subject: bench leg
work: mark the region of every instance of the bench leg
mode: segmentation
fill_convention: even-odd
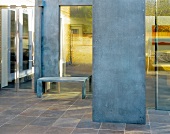
[[[45,93],[49,90],[50,90],[51,86],[51,83],[49,82],[44,82],[45,84],[45,89],[44,87],[45,91],[42,92]]]
[[[86,81],[88,80],[85,80],[82,84],[82,99],[85,99],[86,95]]]
[[[91,86],[92,82],[92,76],[90,76],[89,79],[89,92],[92,92],[92,84]]]
[[[42,85],[42,81],[39,81],[38,79],[37,84],[37,97],[41,98],[42,96],[43,88],[42,90],[43,86]]]

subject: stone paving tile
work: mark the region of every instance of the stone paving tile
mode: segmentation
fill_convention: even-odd
[[[95,134],[100,133],[98,134],[103,134],[116,133],[114,134],[124,133],[124,129],[126,134],[165,134],[170,134],[170,111],[162,111],[158,110],[150,109],[146,111],[146,125],[127,124],[122,125],[115,123],[98,123],[92,122],[92,108],[91,103],[92,99],[81,100],[81,94],[77,97],[77,93],[73,93],[71,97],[67,96],[67,98],[62,97],[58,98],[55,94],[51,96],[52,95],[45,95],[41,99],[36,97],[36,94],[25,93],[18,93],[7,91],[2,91],[0,94],[0,101],[7,101],[0,103],[0,134],[12,134],[20,132],[20,133],[27,134],[27,133],[32,134],[41,132],[41,134],[45,133],[50,134],[73,134],[82,133]],[[75,97],[72,96],[75,95]]]
[[[150,132],[150,125],[146,124],[147,125],[135,124],[126,124],[125,132],[126,131],[135,131],[139,132],[137,131],[141,132],[139,131],[144,132]]]
[[[26,110],[19,115],[28,116],[36,116],[34,117],[39,116],[44,112],[46,111],[44,110],[42,110],[29,108],[29,109]]]
[[[10,106],[6,106],[0,105],[0,112],[2,112],[6,110],[12,108]]]
[[[88,120],[92,121],[92,113],[87,113],[86,115],[86,112],[82,118],[84,120]]]
[[[20,103],[16,103],[18,104],[12,106],[11,108],[21,108],[26,109],[30,107],[31,106],[33,105],[29,104],[28,104],[24,102]]]
[[[77,126],[77,125],[80,121],[80,119],[72,118],[61,118],[59,119],[51,126],[56,127],[56,126],[63,127],[73,127],[73,128]]]
[[[18,133],[16,134],[41,134],[45,133],[45,132],[48,128],[49,127],[41,126],[33,126],[29,125],[24,128]]]
[[[50,130],[49,128],[45,134],[71,134],[74,129],[74,128],[58,127],[51,127]]]
[[[124,134],[124,131],[119,131],[107,130],[99,130],[99,133],[97,134]]]
[[[3,134],[15,134],[19,132],[19,131],[25,127],[25,125],[20,125],[8,124],[4,124],[4,125],[0,127],[0,133]]]
[[[64,111],[51,110],[47,110],[39,116],[44,117],[49,117],[60,118],[64,112]]]
[[[158,115],[150,114],[149,117],[150,122],[164,123],[170,123],[170,116],[168,115]]]
[[[91,129],[89,128],[94,129],[99,129],[101,124],[102,123],[93,122],[90,120],[81,120],[76,127],[77,128],[87,128]]]
[[[62,116],[62,118],[74,118],[81,119],[83,115],[85,112],[84,110],[80,109],[78,110],[69,110],[65,112]]]
[[[60,100],[57,102],[57,104],[62,105],[67,105],[71,106],[75,101],[76,100],[62,100],[64,101]]]
[[[11,115],[7,116],[0,115],[0,126],[1,126],[10,120],[11,120],[15,117]]]
[[[56,123],[57,118],[41,117],[38,117],[38,118],[34,120],[34,121],[30,123],[30,125],[43,126],[51,126],[55,121]]]
[[[149,109],[148,111],[147,109],[149,116],[150,114],[163,115],[169,115],[169,112],[167,111],[163,111],[151,109]]]
[[[48,108],[48,110],[52,110],[65,111],[71,106],[69,105],[60,105],[54,104]]]
[[[75,130],[71,133],[74,134],[98,134],[98,131],[100,130],[92,129],[85,129],[78,128],[74,129]]]
[[[152,134],[149,132],[142,132],[135,131],[131,132],[125,132],[125,134]]]
[[[25,109],[21,108],[10,108],[12,109],[8,109],[2,112],[2,115],[5,115],[3,116],[7,115],[11,115],[15,116],[20,114],[21,113],[25,110],[27,109],[23,108]]]
[[[37,118],[33,117],[30,117],[22,116],[18,116],[13,119],[7,122],[7,124],[21,125],[28,125],[29,124]]]
[[[108,129],[116,131],[125,131],[126,124],[124,123],[102,123],[100,129]]]
[[[151,126],[151,130],[152,134],[170,134],[170,124],[156,123],[151,123],[150,126]]]

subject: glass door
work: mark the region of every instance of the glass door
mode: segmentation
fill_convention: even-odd
[[[1,43],[0,41],[1,49],[1,88],[13,88],[17,90],[22,89],[27,89],[32,90],[32,80],[34,72],[33,71],[33,21],[33,9],[28,9],[26,8],[22,9],[16,8],[14,9],[1,9],[0,15],[1,29]]]
[[[156,73],[156,109],[166,110],[170,110],[170,10],[169,5],[170,7],[170,1],[166,0],[164,1],[158,0],[157,2],[156,0],[155,23],[155,27],[153,27],[153,31],[155,31],[153,35],[155,47],[156,57],[155,55]]]
[[[32,89],[32,85],[33,71],[33,22],[33,10],[31,9],[19,9],[19,85],[20,89]]]

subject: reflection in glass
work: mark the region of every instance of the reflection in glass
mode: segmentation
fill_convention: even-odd
[[[16,34],[16,14],[15,10],[3,9],[1,9],[0,16],[0,25],[1,29],[0,32],[1,38],[0,36],[1,54],[1,87],[10,88],[14,88],[15,86],[15,81],[16,63],[16,50],[15,46]]]
[[[28,14],[23,14],[23,70],[25,70],[29,69],[29,39],[28,24]]]
[[[146,0],[146,52],[146,70],[147,74],[146,78],[147,90],[146,89],[147,95],[146,93],[147,99],[146,97],[147,103],[147,107],[154,107],[157,109],[170,110],[170,58],[170,7],[170,3],[168,0],[160,1],[162,0],[157,0],[157,2],[155,5],[155,0]],[[155,104],[154,106],[154,102],[155,100]]]
[[[11,54],[10,52],[10,57],[11,63],[10,61],[11,64],[10,69],[10,73],[14,73],[15,71],[15,65],[16,59],[15,44],[15,40],[16,28],[15,24],[16,26],[15,19],[15,11],[10,11],[11,15],[10,26],[11,29],[10,30],[11,35],[10,33],[11,37],[10,35],[10,48],[11,52],[10,50]]]
[[[61,10],[60,19],[60,34],[61,32],[60,41],[60,66],[60,74],[61,72],[60,76],[79,76],[90,75],[92,72],[92,6],[63,6],[59,9]]]

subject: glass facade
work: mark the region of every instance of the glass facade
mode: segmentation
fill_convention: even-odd
[[[13,9],[6,7],[7,8],[1,7],[0,10],[0,28],[1,26],[0,33],[1,33],[0,42],[1,50],[0,48],[1,62],[1,88],[14,88],[18,90],[19,89],[28,89],[32,90],[32,78],[34,73],[33,68],[33,48],[34,42],[33,44],[34,20],[34,12],[33,8],[21,8],[17,7]]]

